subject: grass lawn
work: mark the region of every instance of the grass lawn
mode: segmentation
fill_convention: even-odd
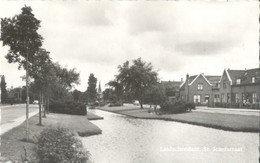
[[[88,112],[87,115],[87,119],[90,120],[100,120],[104,119],[104,118],[96,115],[92,113]]]
[[[26,132],[26,123],[24,122],[20,125],[7,132],[1,136],[1,156],[10,160],[21,160],[21,155],[25,156],[24,155],[24,151],[23,146],[25,147],[29,156],[30,161],[35,159],[34,151],[36,146],[37,138],[39,135],[45,128],[56,127],[68,128],[71,131],[77,133],[81,136],[88,136],[96,134],[101,134],[102,131],[95,125],[89,122],[86,116],[69,115],[63,114],[58,114],[50,113],[52,114],[47,114],[47,118],[42,118],[43,126],[37,125],[39,119],[38,115],[31,117],[29,122],[30,132],[30,140],[33,141],[29,143],[21,140],[25,139]]]
[[[98,108],[101,110],[108,111],[137,118],[148,119],[157,119],[164,120],[173,121],[191,124],[196,125],[229,131],[248,132],[255,132],[255,133],[259,132],[259,116],[240,115],[230,114],[217,113],[197,112],[190,112],[178,114],[171,114],[159,115],[148,113],[148,109],[139,109],[138,107],[134,106],[123,106],[121,107],[104,107]]]

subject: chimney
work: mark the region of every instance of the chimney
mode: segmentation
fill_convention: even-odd
[[[185,88],[185,93],[186,99],[185,97],[187,103],[189,100],[189,74],[186,75]]]
[[[190,83],[189,82],[189,74],[187,74],[186,77],[186,82]]]

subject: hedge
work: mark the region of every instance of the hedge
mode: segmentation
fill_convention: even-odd
[[[123,102],[119,101],[111,103],[110,102],[109,107],[114,107],[123,106]]]
[[[163,103],[160,106],[160,111],[163,113],[171,113],[169,114],[176,113],[181,113],[185,112],[190,111],[193,109],[195,109],[195,104],[193,103],[187,103],[184,101],[178,101],[174,102],[170,101],[167,101]]]
[[[248,105],[237,103],[225,103],[217,102],[216,104],[215,102],[215,107],[226,108],[239,108],[254,109],[260,109],[260,104],[246,104]]]
[[[86,105],[82,103],[78,102],[69,101],[65,102],[59,101],[51,101],[49,107],[49,111],[55,113],[60,113],[76,115],[86,115],[87,113],[86,109]]]

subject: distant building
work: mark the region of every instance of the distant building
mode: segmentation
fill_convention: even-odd
[[[101,85],[99,81],[99,85],[97,93],[97,98],[99,102],[103,97],[102,90],[101,89]]]

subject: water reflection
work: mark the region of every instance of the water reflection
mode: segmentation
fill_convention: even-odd
[[[165,162],[163,163],[194,162],[242,162],[257,162],[258,156],[258,134],[250,133],[246,133],[230,132],[202,127],[174,122],[155,120],[148,120],[136,119],[116,114],[97,110],[93,110],[96,114],[104,117],[105,120],[91,121],[102,129],[102,135],[93,136],[85,138],[82,138],[84,146],[91,152],[93,162],[101,163],[105,162],[122,163],[131,163],[133,162],[150,163]],[[238,151],[226,151],[231,149]]]

